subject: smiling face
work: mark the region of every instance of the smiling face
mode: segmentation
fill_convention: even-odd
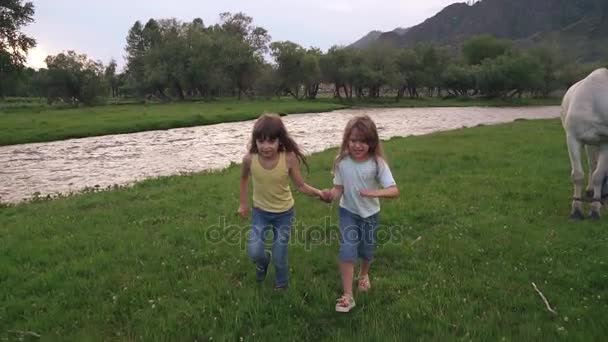
[[[271,159],[275,157],[278,153],[279,149],[279,138],[272,139],[266,138],[268,139],[256,139],[255,144],[256,142],[257,151],[262,157]]]
[[[356,128],[353,128],[348,139],[348,150],[351,157],[352,158],[357,161],[362,161],[366,160],[369,156],[369,151],[370,147],[365,136],[361,131]]]

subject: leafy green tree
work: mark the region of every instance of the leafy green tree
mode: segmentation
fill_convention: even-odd
[[[230,88],[236,90],[238,99],[241,99],[243,94],[249,97],[253,97],[250,92],[258,75],[260,68],[263,62],[263,58],[256,56],[254,49],[246,42],[236,36],[223,34],[221,38],[221,46],[218,52],[220,52],[219,58],[223,63],[224,74],[230,84]]]
[[[101,102],[106,90],[103,73],[104,69],[102,62],[90,60],[85,54],[77,54],[73,50],[53,56],[49,56],[45,59],[48,69],[46,73],[46,81],[44,86],[50,103],[60,100],[66,103],[77,105],[81,103],[87,105],[93,105]]]
[[[322,74],[320,66],[320,57],[322,54],[321,50],[317,48],[311,48],[306,51],[301,63],[304,75],[303,84],[305,94],[303,95],[309,100],[315,99],[318,93],[320,85],[322,81]]]
[[[112,58],[109,64],[105,69],[104,74],[104,76],[105,80],[109,86],[111,91],[111,97],[117,97],[118,95],[119,80],[116,74],[117,62],[113,59]]]
[[[493,59],[510,51],[512,43],[510,41],[498,39],[490,35],[480,35],[467,39],[463,44],[462,51],[465,61],[470,65],[479,65],[486,59]]]
[[[226,86],[227,81],[223,69],[223,64],[220,58],[222,45],[219,39],[217,32],[211,29],[205,29],[201,20],[195,20],[186,26],[185,31],[185,36],[187,48],[187,52],[185,56],[185,68],[183,78],[184,86],[192,96],[197,94],[206,98],[210,98],[222,88]]]
[[[546,97],[554,90],[558,89],[562,86],[558,79],[559,71],[566,63],[566,59],[561,55],[556,47],[550,46],[542,46],[532,49],[530,52],[531,56],[537,59],[541,66],[542,78],[542,83],[538,90],[539,96]]]
[[[522,53],[512,53],[514,54],[503,55],[493,59],[485,59],[480,68],[477,77],[477,82],[479,87],[483,94],[490,97],[512,97],[516,95],[520,96],[527,91],[531,92],[539,88],[542,84],[543,75],[541,66],[539,61],[530,55]]]
[[[220,13],[220,27],[223,34],[219,36],[223,44],[221,51],[222,53],[221,60],[225,62],[224,69],[232,87],[236,88],[239,100],[242,94],[244,94],[250,97],[249,91],[253,86],[263,63],[263,54],[268,51],[268,44],[271,38],[267,31],[261,27],[252,26],[253,19],[250,17],[240,12],[235,14],[228,12]]]
[[[254,89],[256,95],[262,96],[268,99],[272,98],[274,96],[281,96],[281,81],[277,71],[271,64],[265,63],[261,66],[259,75],[255,82]]]
[[[35,47],[36,40],[26,35],[21,32],[22,27],[34,21],[33,16],[35,12],[33,3],[29,2],[23,3],[22,0],[3,0],[0,3],[0,53],[8,53],[12,62],[20,67],[26,60],[26,56],[29,49]]]
[[[408,93],[410,98],[414,98],[419,96],[418,89],[424,82],[425,78],[425,74],[423,66],[422,57],[415,49],[402,49],[397,53],[396,60],[396,66],[399,78],[397,99],[401,98],[406,92]]]
[[[472,96],[477,94],[476,83],[476,75],[478,66],[452,64],[445,70],[442,76],[442,83],[450,95],[455,96]]]
[[[353,70],[352,62],[353,58],[353,50],[351,49],[337,46],[332,46],[325,55],[324,54],[319,57],[319,65],[322,73],[323,81],[335,84],[334,85],[335,98],[336,97],[342,101],[342,89],[344,92],[344,96],[349,100],[352,96],[351,78],[352,79],[350,71]]]
[[[372,45],[370,49],[366,49],[361,51],[362,62],[359,66],[361,72],[359,75],[359,87],[358,95],[364,96],[362,89],[366,89],[368,98],[380,98],[382,88],[389,88],[393,87],[399,83],[399,77],[396,75],[398,70],[396,65],[397,51],[391,45],[378,43]]]
[[[185,89],[184,85],[186,81],[187,56],[190,48],[185,36],[185,25],[174,19],[167,20],[159,20],[157,26],[153,32],[159,32],[158,36],[150,39],[153,43],[144,58],[144,63],[147,77],[147,84],[159,94],[163,99],[167,99],[165,89],[170,90],[172,94],[182,101],[185,97]]]
[[[277,66],[277,74],[280,81],[282,90],[288,94],[299,100],[301,97],[300,92],[306,77],[306,71],[303,64],[306,54],[306,50],[298,44],[288,41],[284,41],[280,42],[274,42],[270,45],[271,55],[275,59]]]
[[[8,93],[10,93],[10,89],[14,88],[15,79],[19,71],[19,67],[13,62],[12,57],[7,51],[0,51],[0,98],[2,98]]]
[[[356,97],[359,99],[361,99],[365,97],[364,89],[372,82],[373,75],[373,71],[367,61],[366,54],[364,50],[353,50],[352,61],[352,67],[346,72],[349,74],[351,82],[350,82]]]
[[[271,38],[266,29],[252,25],[254,19],[240,12],[234,14],[229,12],[224,12],[220,14],[221,27],[223,31],[230,35],[237,37],[249,45],[257,56],[259,57],[268,51],[268,44]]]
[[[125,48],[127,64],[126,65],[126,72],[130,88],[132,89],[135,96],[142,99],[149,92],[157,91],[161,97],[165,98],[165,83],[159,84],[157,75],[147,75],[146,72],[145,58],[151,49],[158,46],[162,40],[162,36],[161,29],[157,21],[153,19],[149,19],[143,27],[140,21],[136,21],[129,31],[127,37],[127,44]]]
[[[20,71],[25,63],[28,50],[36,46],[36,40],[21,32],[22,27],[34,21],[33,16],[35,12],[33,3],[20,0],[2,0],[0,3],[0,98],[4,96],[5,82],[17,79]]]
[[[129,31],[127,37],[127,44],[125,48],[126,54],[126,67],[127,83],[129,84],[129,88],[133,90],[133,95],[142,98],[144,95],[145,86],[144,85],[145,75],[143,58],[146,52],[143,31],[143,27],[139,21],[136,21]]]

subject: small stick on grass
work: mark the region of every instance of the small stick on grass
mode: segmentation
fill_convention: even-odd
[[[420,241],[422,238],[422,236],[419,236],[419,237],[415,239],[415,240],[410,243],[410,246],[412,246],[416,243]]]
[[[547,310],[556,315],[557,315],[557,312],[551,308],[551,307],[548,301],[541,291],[539,290],[534,282],[532,282],[532,284],[537,293],[539,294],[543,301],[546,306]]]
[[[8,332],[14,334],[16,334],[24,336],[31,336],[37,338],[41,338],[41,335],[35,332],[31,331],[10,330],[9,330]]]

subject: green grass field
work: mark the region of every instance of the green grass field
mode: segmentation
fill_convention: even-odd
[[[254,268],[246,256],[246,236],[249,222],[237,218],[239,166],[217,172],[146,180],[133,187],[0,208],[0,340],[36,340],[18,332],[33,331],[44,340],[87,341],[195,341],[341,340],[358,341],[446,340],[501,341],[600,341],[608,335],[608,233],[605,217],[598,221],[571,222],[568,218],[571,191],[569,161],[559,120],[519,121],[510,124],[487,126],[388,141],[384,146],[402,195],[398,200],[382,202],[380,241],[371,273],[373,289],[369,294],[355,294],[358,306],[349,314],[334,313],[334,303],[341,290],[337,266],[336,203],[333,207],[301,195],[296,195],[296,217],[290,248],[290,289],[284,292],[272,291],[273,269],[265,283],[255,283]],[[331,184],[330,170],[336,150],[311,155],[309,182],[320,188]],[[532,285],[533,281],[558,314],[550,313]]]
[[[558,99],[515,99],[510,101],[500,100],[450,99],[425,98],[419,99],[406,99],[396,102],[392,99],[382,99],[375,101],[357,101],[341,103],[331,99],[325,99],[314,101],[298,101],[288,98],[270,100],[240,101],[227,99],[211,102],[187,102],[167,104],[129,104],[74,108],[56,108],[41,104],[40,99],[15,98],[0,104],[0,146],[34,142],[42,142],[101,135],[138,132],[143,131],[195,126],[254,119],[264,112],[271,112],[285,114],[292,113],[321,112],[350,107],[418,107],[441,106],[507,106],[552,105],[560,103]]]
[[[214,102],[186,102],[180,103],[140,105],[136,104],[60,109],[47,108],[6,110],[0,112],[0,126],[4,129],[0,133],[0,145],[7,145],[32,142],[41,142],[112,134],[127,133],[204,125],[253,119],[265,112],[282,113],[319,112],[345,108],[345,106],[329,102],[300,102],[288,100],[248,101],[225,100]]]

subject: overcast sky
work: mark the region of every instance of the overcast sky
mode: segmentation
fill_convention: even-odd
[[[420,23],[457,0],[288,0],[103,0],[28,0],[33,2],[35,7],[34,22],[23,30],[36,39],[38,46],[30,52],[28,64],[36,68],[45,66],[43,60],[47,55],[69,50],[87,54],[91,58],[100,60],[106,64],[113,57],[120,66],[124,65],[124,48],[128,31],[137,19],[144,23],[149,19],[175,18],[182,21],[190,21],[198,17],[202,18],[206,26],[217,23],[221,12],[243,12],[253,18],[253,24],[266,28],[274,41],[290,40],[307,48],[313,46],[325,51],[333,45],[348,45],[373,30],[389,31],[399,27],[409,27]]]

